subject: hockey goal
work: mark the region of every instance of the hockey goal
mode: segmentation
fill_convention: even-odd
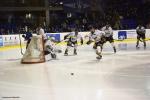
[[[25,64],[40,63],[41,63],[45,62],[44,47],[44,42],[42,36],[43,35],[36,35],[38,36],[33,36],[30,43],[29,43],[28,47],[25,52],[25,54],[24,54],[22,59],[21,62],[21,63]]]

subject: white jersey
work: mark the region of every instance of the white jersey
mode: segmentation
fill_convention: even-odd
[[[140,29],[139,25],[136,29],[137,32],[140,33],[145,33],[145,28],[142,26]]]
[[[45,43],[45,46],[53,46],[55,44],[51,39],[47,39]]]
[[[75,32],[71,32],[70,34],[69,32],[67,39],[69,39],[69,41],[74,42],[78,41],[77,40],[82,38],[82,36],[80,34],[76,35],[75,36]]]
[[[99,30],[95,30],[95,32],[94,33],[90,33],[89,38],[89,39],[94,41],[97,42],[101,41],[101,38],[104,34],[105,33]]]
[[[48,39],[49,40],[46,40],[44,47],[45,52],[46,51],[50,51],[48,52],[54,53],[55,49],[56,49],[56,45],[55,44],[52,40]]]
[[[44,39],[47,39],[46,35],[43,28],[40,28],[38,32],[38,34],[43,36]]]
[[[102,31],[106,32],[105,33],[105,37],[109,37],[113,35],[113,31],[111,27],[108,28],[107,29],[105,25],[102,29]]]

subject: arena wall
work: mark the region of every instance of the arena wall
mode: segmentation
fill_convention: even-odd
[[[24,44],[25,44],[24,37],[23,39],[21,35],[19,39],[19,34],[16,35],[0,35],[0,46],[7,46],[14,45],[18,45],[20,44],[20,39],[21,41],[21,43]],[[136,30],[116,30],[113,32],[114,34],[113,36],[115,40],[122,40],[126,39],[135,40],[136,38]],[[64,36],[69,33],[67,32],[63,33],[47,33],[46,32],[47,36],[51,36],[60,41],[61,40],[63,40]],[[150,39],[150,29],[146,29],[146,35],[147,39]],[[88,32],[82,32],[78,33],[80,34],[84,37],[86,35],[90,33]]]

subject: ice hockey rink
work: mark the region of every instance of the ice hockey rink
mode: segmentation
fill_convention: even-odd
[[[68,52],[71,54],[68,56],[63,56],[63,53],[59,54],[57,60],[52,60],[48,55],[46,63],[36,64],[32,64],[28,65],[20,63],[22,56],[19,48],[6,50],[1,50],[0,53],[0,100],[149,100],[150,98],[150,42],[147,42],[147,49],[143,50],[142,44],[140,50],[136,50],[135,46],[135,42],[126,43],[125,41],[120,43],[116,43],[117,48],[117,52],[118,53],[114,54],[110,44],[108,42],[105,46],[103,52],[103,60],[96,60],[96,56],[92,48],[92,45],[88,46],[88,45],[79,46],[78,51],[78,56],[72,56],[72,52]],[[64,52],[65,46],[61,46]]]

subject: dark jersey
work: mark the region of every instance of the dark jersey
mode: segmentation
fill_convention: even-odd
[[[30,40],[32,36],[32,33],[30,32],[26,32],[26,34],[24,36],[25,40]]]

